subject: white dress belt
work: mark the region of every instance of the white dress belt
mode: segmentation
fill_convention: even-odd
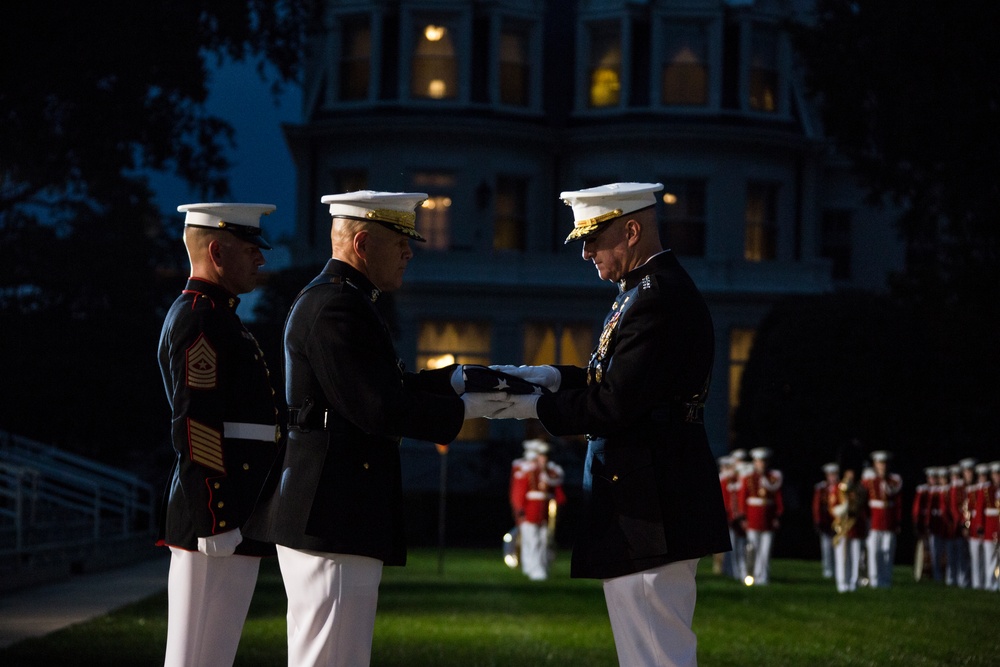
[[[254,440],[268,442],[278,442],[280,439],[280,427],[276,425],[272,425],[236,422],[224,422],[224,437],[238,439]]]

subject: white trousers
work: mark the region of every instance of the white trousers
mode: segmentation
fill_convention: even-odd
[[[168,626],[164,666],[169,667],[217,667],[233,664],[248,610],[256,584],[260,561],[257,557],[234,555],[226,557],[211,557],[204,554],[171,547],[171,558],[168,576]]]
[[[523,572],[529,579],[538,581],[547,579],[549,566],[548,559],[548,525],[523,522],[519,526],[521,541],[521,567]]]
[[[623,667],[694,667],[697,663],[697,639],[691,628],[696,601],[696,574],[698,558],[669,564],[648,570],[602,581],[619,663]]]
[[[985,587],[983,548],[983,539],[970,537],[968,541],[970,569],[970,581],[972,589],[981,590]]]
[[[857,588],[862,548],[862,540],[853,538],[843,538],[834,548],[835,575],[838,592],[854,592]]]
[[[769,569],[770,555],[773,539],[773,531],[769,531],[747,530],[747,539],[748,547],[753,549],[754,554],[753,561],[753,571],[749,573],[754,577],[753,585],[766,585],[769,581]]]
[[[996,591],[1000,588],[1000,583],[997,576],[998,563],[997,558],[997,544],[991,539],[985,539],[983,542],[983,566],[984,586],[985,590]]]
[[[871,530],[868,535],[866,544],[868,555],[868,576],[871,588],[886,588],[891,586],[892,580],[892,569],[896,546],[896,535],[894,531],[876,530]]]
[[[277,545],[277,554],[288,601],[287,622],[289,667],[361,667],[370,664],[372,639],[382,567],[381,560],[360,556],[296,550]]]
[[[738,581],[743,582],[747,576],[746,563],[746,549],[747,541],[745,535],[731,528],[730,533],[732,548],[732,576]]]
[[[820,532],[820,544],[822,572],[824,578],[833,578],[834,574],[833,553],[833,543],[832,545],[833,536],[826,533]]]

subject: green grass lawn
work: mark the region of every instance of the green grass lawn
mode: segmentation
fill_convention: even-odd
[[[793,666],[992,666],[1000,663],[1000,594],[956,589],[929,582],[914,583],[907,568],[897,568],[895,586],[889,590],[865,590],[838,596],[832,582],[821,577],[818,562],[783,560],[773,562],[771,586],[750,588],[712,573],[708,558],[699,571],[699,598],[694,624],[699,640],[699,663],[702,667]],[[372,666],[385,667],[530,667],[536,665],[611,666],[617,663],[601,587],[598,581],[568,579],[568,553],[560,553],[547,582],[531,582],[503,564],[498,550],[447,551],[441,574],[436,550],[413,550],[407,568],[385,568],[374,637]],[[161,665],[166,631],[166,594],[160,594],[101,618],[41,638],[24,641],[0,653],[0,665],[41,667],[51,665]],[[275,560],[264,564],[236,662],[238,666],[285,665],[284,593]]]

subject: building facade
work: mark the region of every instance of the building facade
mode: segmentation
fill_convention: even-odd
[[[738,400],[739,383],[758,322],[777,299],[790,294],[817,294],[843,287],[883,290],[888,272],[902,265],[902,252],[888,212],[867,207],[844,162],[832,153],[807,103],[786,23],[810,3],[775,0],[492,1],[488,0],[327,0],[310,42],[312,48],[304,83],[302,122],[283,128],[297,169],[297,221],[291,255],[297,264],[324,262],[329,255],[329,217],[322,195],[361,189],[426,192],[430,196],[418,213],[417,227],[429,242],[413,244],[416,255],[395,301],[401,333],[397,348],[411,369],[448,363],[586,364],[616,287],[599,279],[591,264],[580,259],[580,244],[562,244],[572,225],[572,212],[558,200],[558,193],[615,181],[661,182],[666,186],[658,208],[664,244],[675,251],[708,300],[716,327],[716,366],[705,420],[714,452],[729,450],[729,420]],[[521,440],[524,423],[469,421],[460,438]]]

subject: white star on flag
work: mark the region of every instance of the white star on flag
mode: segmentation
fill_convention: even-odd
[[[503,391],[508,389],[508,384],[506,380],[502,378],[501,377],[498,381],[498,385],[494,388],[497,390]]]

